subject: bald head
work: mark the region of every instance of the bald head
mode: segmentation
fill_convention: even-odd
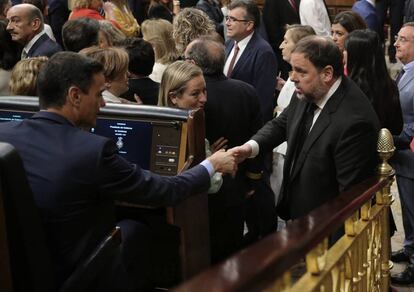
[[[12,40],[25,45],[35,36],[43,30],[43,16],[41,11],[34,5],[25,3],[13,6],[8,10],[7,14],[7,18],[9,22],[7,26],[7,31],[11,34]]]
[[[197,65],[201,68],[204,74],[209,75],[218,75],[222,74],[225,62],[224,46],[220,43],[212,39],[207,37],[203,37],[195,40],[190,43],[187,47],[185,53],[186,59],[192,60]]]

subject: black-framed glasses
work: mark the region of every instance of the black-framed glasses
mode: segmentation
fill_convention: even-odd
[[[238,19],[231,16],[226,16],[225,19],[227,23],[227,21],[230,22],[249,22],[252,20]]]

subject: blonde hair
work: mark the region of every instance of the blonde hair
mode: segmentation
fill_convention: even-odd
[[[11,74],[11,78],[9,82],[10,92],[13,95],[18,95],[37,96],[37,78],[40,70],[43,65],[48,61],[48,57],[35,57],[33,58],[25,59],[18,62],[14,67]]]
[[[155,54],[155,59],[157,63],[166,64],[170,64],[178,59],[178,53],[176,49],[175,44],[173,37],[173,25],[168,21],[164,19],[150,19],[144,21],[141,25],[141,29],[143,37],[148,42],[153,46]]]
[[[292,40],[295,44],[300,40],[305,37],[307,36],[314,35],[316,34],[314,30],[311,26],[307,25],[294,24],[292,25],[286,25],[286,32],[290,31],[289,32],[289,34]]]
[[[203,75],[202,70],[197,66],[192,63],[183,61],[177,61],[167,66],[167,67],[162,76],[159,91],[158,106],[162,106],[175,107],[171,100],[171,95],[175,95],[180,94],[184,91],[187,83],[194,78]]]
[[[79,53],[96,60],[102,64],[104,68],[104,75],[107,81],[109,80],[111,81],[117,79],[120,75],[124,74],[128,70],[128,66],[129,60],[128,53],[122,48],[115,47],[101,48],[94,46],[92,47],[86,48],[80,51]]]
[[[99,28],[102,33],[105,37],[110,47],[111,46],[120,46],[126,38],[122,31],[115,27],[110,21],[106,20],[99,20]]]
[[[92,0],[74,0],[72,10],[75,10],[85,8],[89,8],[91,6]]]
[[[200,10],[195,8],[185,8],[174,18],[173,23],[173,37],[175,41],[177,49],[180,55],[184,55],[183,54],[188,44],[199,37],[205,35],[209,35],[215,32],[215,27],[213,23],[207,15],[207,14]]]

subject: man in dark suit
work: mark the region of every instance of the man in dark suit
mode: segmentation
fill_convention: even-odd
[[[260,25],[260,12],[256,4],[250,0],[233,0],[228,7],[229,11],[226,19],[227,35],[231,40],[226,43],[226,62],[223,72],[227,77],[240,80],[250,84],[256,89],[259,98],[263,121],[266,122],[273,117],[273,110],[276,103],[275,96],[276,80],[278,68],[275,55],[271,47],[258,33],[257,29]],[[271,151],[269,151],[265,159],[265,165],[263,177],[257,188],[255,195],[249,199],[246,222],[249,230],[245,240],[247,244],[275,230],[277,220],[275,216],[274,207],[274,194],[270,187],[270,183],[269,179],[271,170]]]
[[[290,70],[290,66],[287,62],[283,60],[279,47],[283,40],[286,24],[300,24],[299,12],[299,8],[300,0],[266,0],[264,4],[263,11],[263,20],[268,34],[269,42],[275,53],[278,61],[279,69],[281,72],[281,76],[285,81],[288,77],[288,73]]]
[[[223,73],[229,78],[241,80],[250,84],[255,88],[259,96],[262,113],[264,121],[270,120],[273,115],[273,109],[275,104],[274,91],[275,93],[277,72],[278,68],[276,58],[270,45],[255,31],[260,25],[260,12],[256,4],[249,0],[235,0],[230,3],[228,15],[226,19],[227,35],[231,40],[226,43],[226,61]]]
[[[9,22],[7,26],[7,31],[12,35],[12,40],[19,43],[24,46],[21,57],[23,59],[31,57],[42,56],[50,57],[57,52],[61,51],[61,47],[47,36],[43,29],[44,25],[42,12],[38,8],[31,4],[20,4],[10,8],[6,15]]]
[[[278,205],[278,214],[285,220],[301,217],[336,196],[342,191],[374,174],[376,162],[376,147],[379,128],[379,121],[371,105],[360,89],[343,74],[342,55],[332,40],[323,37],[311,36],[300,40],[291,56],[292,71],[291,80],[295,83],[296,91],[289,106],[276,118],[269,122],[245,144],[235,149],[241,160],[256,156],[259,152],[268,151],[284,141],[288,142],[282,189]]]
[[[41,110],[31,118],[20,122],[5,123],[0,125],[0,141],[5,141],[15,146],[21,156],[35,200],[43,220],[49,247],[59,283],[62,283],[79,263],[115,225],[114,199],[155,206],[173,205],[193,194],[206,191],[210,184],[210,176],[216,171],[230,172],[234,167],[234,160],[230,152],[218,151],[199,165],[175,177],[164,177],[156,175],[126,161],[117,154],[117,147],[113,141],[107,138],[90,133],[80,129],[93,127],[96,123],[96,116],[99,110],[104,104],[101,93],[105,88],[102,64],[72,52],[62,52],[54,55],[42,69],[38,78],[39,101]],[[147,263],[148,245],[141,244],[147,240],[142,224],[130,220],[120,223],[123,241],[118,260],[114,263],[105,267],[105,272],[94,285],[97,291],[131,291],[138,286],[142,288]]]
[[[395,275],[391,276],[391,283],[396,284],[408,285],[414,283],[414,198],[413,194],[414,190],[414,154],[410,148],[409,145],[414,137],[414,112],[413,108],[414,98],[414,71],[413,67],[414,63],[414,22],[410,22],[403,25],[398,34],[395,42],[396,52],[396,57],[400,60],[403,65],[402,70],[397,80],[400,97],[400,102],[404,120],[403,130],[399,136],[393,136],[397,150],[392,160],[392,164],[396,171],[396,177],[402,211],[402,216],[405,236],[403,249],[392,253],[391,260],[395,262],[408,262],[409,264],[404,271]]]
[[[189,44],[185,52],[185,58],[198,65],[203,71],[208,97],[205,107],[206,137],[211,143],[223,137],[227,140],[227,146],[232,147],[239,145],[248,139],[261,128],[263,123],[257,93],[251,85],[238,80],[229,79],[223,74],[224,60],[224,45],[209,39],[198,39]],[[253,186],[261,177],[262,163],[256,159],[239,166],[238,172],[234,178],[229,176],[223,176],[223,184],[218,193],[209,196],[210,240],[212,263],[223,260],[239,249],[242,244],[245,217],[244,213],[246,197]]]

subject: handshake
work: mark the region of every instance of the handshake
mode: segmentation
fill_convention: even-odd
[[[213,166],[216,172],[228,173],[235,177],[237,169],[237,164],[240,163],[250,156],[252,151],[250,144],[242,144],[244,145],[234,147],[226,151],[223,149],[217,151],[207,158]]]

